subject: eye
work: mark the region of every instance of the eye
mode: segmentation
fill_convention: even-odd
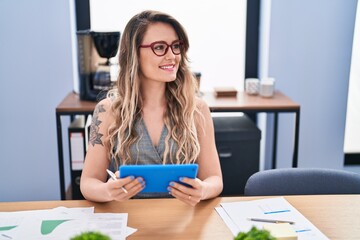
[[[182,44],[179,43],[174,43],[172,46],[173,49],[180,49],[180,45]]]
[[[177,43],[173,43],[172,46],[173,49],[180,49],[181,47],[181,43],[179,42],[175,42]]]
[[[154,50],[158,51],[162,51],[166,49],[166,45],[161,43],[158,43],[154,45],[153,48]]]

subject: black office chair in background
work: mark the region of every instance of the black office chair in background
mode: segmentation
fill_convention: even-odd
[[[283,168],[281,169],[276,169],[260,171],[252,175],[247,181],[244,191],[244,196],[264,196],[287,195],[306,195],[329,194],[360,194],[360,174],[355,173],[342,170],[315,168]]]

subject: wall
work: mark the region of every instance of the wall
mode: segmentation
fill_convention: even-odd
[[[357,0],[351,0],[291,0],[272,0],[269,64],[269,75],[274,76],[277,81],[275,86],[301,105],[300,126],[299,161],[299,167],[320,167],[343,168],[343,150],[346,108],[353,34]],[[289,167],[291,162],[292,141],[288,141],[289,134],[293,132],[293,118],[289,116],[279,118],[280,130],[278,148],[278,167]]]
[[[30,1],[10,0],[1,0],[0,5],[0,74],[1,89],[0,100],[1,106],[0,129],[1,135],[0,154],[0,201],[55,200],[60,199],[58,162],[55,115],[55,109],[62,99],[72,88],[71,50],[69,1],[57,1],[35,0]]]

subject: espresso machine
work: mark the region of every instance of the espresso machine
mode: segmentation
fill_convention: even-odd
[[[118,64],[110,61],[111,58],[115,57],[118,51],[120,32],[98,32],[87,30],[77,31],[78,53],[79,81],[79,94],[81,100],[98,101],[105,97],[108,90],[112,88],[116,80],[116,73],[114,77],[113,70],[118,68]]]

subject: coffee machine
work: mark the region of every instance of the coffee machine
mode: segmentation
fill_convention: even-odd
[[[118,63],[113,63],[109,60],[117,55],[120,36],[120,32],[98,32],[87,30],[82,30],[77,32],[78,52],[79,84],[79,94],[81,100],[98,101],[105,97],[108,90],[112,88],[116,80],[116,71],[113,73],[118,67]]]

